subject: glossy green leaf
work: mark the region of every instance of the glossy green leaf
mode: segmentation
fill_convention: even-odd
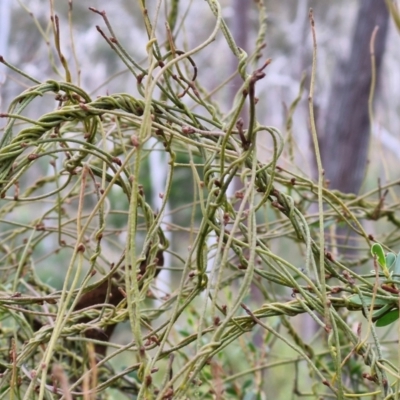
[[[371,249],[371,253],[375,256],[379,265],[380,265],[383,272],[386,277],[389,278],[390,274],[386,264],[386,259],[383,248],[382,247],[379,243],[375,243],[372,247]]]
[[[379,327],[383,327],[389,325],[399,319],[399,310],[395,310],[391,311],[386,314],[376,322],[376,326]]]
[[[386,259],[383,248],[382,247],[379,243],[375,243],[371,248],[371,252],[373,256],[376,256],[376,258],[381,267],[386,268]]]

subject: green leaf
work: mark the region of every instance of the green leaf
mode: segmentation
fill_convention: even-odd
[[[398,318],[399,320],[399,310],[394,310],[389,312],[377,321],[376,324],[377,327],[383,327],[391,324],[397,320]]]
[[[381,267],[386,268],[386,259],[383,248],[382,247],[379,243],[375,243],[371,248],[371,252],[373,256],[376,256],[376,258]]]
[[[247,390],[245,389],[251,388],[254,382],[251,380],[249,379],[245,381],[242,388],[245,392]]]
[[[361,299],[359,295],[358,294],[354,294],[348,298],[348,300],[351,304],[356,305],[362,305]],[[384,305],[382,306],[388,305],[392,301],[379,298],[375,298],[374,305]],[[365,295],[363,295],[363,297],[365,305],[370,306],[372,302],[372,294],[371,296]]]
[[[178,331],[180,335],[184,336],[182,337],[186,337],[190,336],[190,333],[186,330],[182,330],[184,329]]]
[[[237,394],[236,390],[237,389],[232,386],[230,386],[226,388],[226,394],[232,395],[232,396]]]
[[[386,262],[386,265],[389,270],[392,270],[390,269],[394,268],[396,262],[396,258],[397,258],[395,254],[390,252],[388,253],[387,253],[385,258]]]
[[[256,353],[257,350],[254,344],[255,343],[250,342],[246,345],[248,345],[249,349],[252,353]]]
[[[390,274],[386,264],[386,259],[383,248],[382,247],[379,243],[375,243],[371,248],[371,252],[373,256],[375,256],[379,264],[380,265],[385,276],[388,278],[390,277]]]
[[[375,311],[372,316],[372,321],[374,322],[380,319],[390,311],[393,306],[392,304],[388,304]]]

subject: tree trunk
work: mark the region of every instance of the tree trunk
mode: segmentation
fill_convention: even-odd
[[[379,27],[375,42],[375,58],[377,78],[380,71],[383,58],[388,27],[389,15],[384,0],[360,0],[360,4],[351,46],[350,54],[345,61],[341,61],[334,76],[325,121],[319,121],[322,128],[321,148],[322,158],[326,178],[330,180],[330,188],[338,189],[344,192],[358,193],[363,180],[368,155],[370,124],[368,112],[368,101],[372,76],[370,48],[370,39],[375,26]]]

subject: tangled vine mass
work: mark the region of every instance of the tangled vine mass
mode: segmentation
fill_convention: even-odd
[[[398,277],[382,273],[369,252],[375,239],[363,229],[362,221],[385,219],[397,230],[396,205],[383,205],[376,199],[377,189],[362,196],[341,193],[315,182],[282,160],[284,154],[292,154],[291,123],[295,108],[304,91],[304,80],[288,114],[288,130],[283,134],[275,128],[258,123],[256,85],[266,75],[270,61],[260,62],[266,26],[264,5],[258,1],[261,21],[255,52],[249,56],[237,47],[225,23],[217,0],[207,0],[215,16],[215,28],[205,43],[190,51],[175,49],[172,36],[164,47],[153,38],[152,22],[147,13],[142,13],[149,36],[149,65],[146,69],[132,59],[116,38],[106,13],[91,9],[103,18],[111,36],[98,27],[98,31],[137,79],[137,97],[126,93],[104,95],[93,99],[80,87],[72,83],[64,57],[59,57],[67,75],[65,81],[36,82],[13,100],[7,113],[0,116],[7,121],[0,142],[0,194],[1,340],[2,344],[0,398],[42,399],[111,398],[117,392],[144,399],[212,398],[219,389],[229,398],[243,398],[242,383],[259,371],[290,364],[294,377],[302,376],[307,384],[301,390],[316,396],[340,396],[363,393],[381,393],[389,399],[395,389],[392,383],[399,371],[388,357],[371,314],[383,308],[398,309]],[[207,52],[207,46],[220,31],[240,63],[238,72],[244,81],[226,115],[202,87],[193,54]],[[357,259],[343,257],[324,232],[339,225],[348,227],[359,239],[361,256]],[[166,171],[165,189],[157,206],[151,203],[144,179],[148,168]],[[163,223],[167,205],[176,192],[189,212],[186,222],[169,224]],[[315,331],[314,342],[306,340],[292,317],[308,315]],[[228,359],[236,345],[250,352],[247,361],[236,369]],[[269,135],[269,162],[260,162],[260,134]],[[160,288],[162,271],[172,271],[177,278],[167,290]],[[186,236],[183,248],[168,241],[166,230]],[[149,155],[156,151],[165,154],[161,165],[149,165]],[[287,357],[271,362],[276,346],[288,349]],[[192,187],[177,184],[180,168],[185,170]],[[122,325],[128,333],[120,343],[112,333]],[[390,248],[399,242],[398,234],[383,238]],[[362,337],[360,319],[373,339]],[[32,79],[2,58],[2,62],[26,78]],[[56,108],[44,114],[50,98],[56,102]],[[168,18],[171,31],[177,19],[173,11]],[[151,137],[156,139],[157,146],[149,147]],[[32,109],[42,115],[32,118]],[[321,198],[324,208],[315,208]],[[56,37],[60,34],[57,18]]]

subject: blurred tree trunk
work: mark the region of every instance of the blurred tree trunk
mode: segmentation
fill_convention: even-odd
[[[368,111],[368,100],[372,75],[370,48],[370,39],[375,26],[379,27],[375,43],[376,74],[378,78],[384,53],[388,27],[389,15],[384,0],[360,0],[350,53],[346,60],[340,61],[334,76],[325,120],[319,124],[322,134],[321,147],[322,159],[326,177],[330,182],[330,188],[340,190],[344,192],[358,193],[364,177],[368,154],[370,125]]]
[[[321,139],[321,152],[325,175],[331,189],[337,189],[343,192],[358,193],[361,187],[365,174],[369,147],[370,133],[370,122],[368,108],[368,102],[372,78],[370,42],[374,27],[379,26],[374,46],[377,81],[375,95],[376,96],[388,29],[389,15],[384,0],[360,0],[349,56],[344,60],[340,60],[334,76],[324,121],[319,121],[320,131],[323,135]],[[337,238],[336,243],[341,247],[340,252],[341,256],[350,257],[356,257],[358,245],[356,235],[347,227],[339,227],[336,232]],[[335,251],[335,247],[329,250]]]

